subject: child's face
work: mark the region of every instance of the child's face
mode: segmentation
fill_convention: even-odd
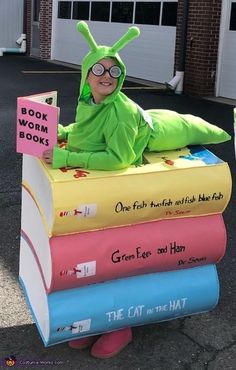
[[[97,104],[104,100],[107,96],[113,93],[116,88],[118,83],[118,79],[116,78],[111,77],[108,71],[104,71],[104,72],[105,73],[100,76],[95,76],[91,70],[88,75],[87,80],[90,86],[94,101]],[[105,58],[107,59],[102,59],[97,62],[97,63],[102,65],[103,66],[105,70],[109,70],[112,66],[116,66],[117,64],[115,60],[111,58]]]

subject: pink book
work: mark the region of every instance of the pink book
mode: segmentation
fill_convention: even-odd
[[[17,116],[16,151],[19,153],[26,153],[42,159],[42,154],[45,150],[50,149],[57,143],[57,130],[59,115],[59,109],[56,105],[57,99],[57,92],[55,91],[40,94],[17,98]]]
[[[155,272],[184,269],[218,262],[224,256],[226,244],[226,232],[224,222],[221,214],[188,218],[183,218],[150,222],[122,227],[52,237],[48,237],[43,223],[43,219],[37,206],[29,192],[23,186],[22,195],[22,243],[27,242],[36,259],[47,291],[65,290],[114,279]],[[20,261],[27,266],[30,261]]]

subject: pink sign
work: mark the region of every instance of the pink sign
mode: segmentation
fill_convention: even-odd
[[[56,98],[56,92],[52,92],[28,97],[19,97],[17,100],[17,127],[16,148],[17,152],[29,154],[37,157],[42,158],[42,154],[45,150],[50,149],[57,143],[57,129],[59,114],[59,108],[53,105],[54,101]]]

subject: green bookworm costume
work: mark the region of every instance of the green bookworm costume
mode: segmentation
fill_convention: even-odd
[[[179,114],[174,111],[154,109],[145,111],[120,91],[125,78],[126,68],[117,52],[139,35],[139,28],[131,27],[124,36],[111,47],[97,45],[90,32],[87,24],[82,21],[77,24],[78,31],[82,33],[88,43],[91,50],[85,57],[82,63],[82,73],[80,87],[80,94],[76,114],[75,123],[71,124],[66,127],[59,125],[58,139],[67,141],[65,150],[56,145],[53,150],[52,168],[59,168],[68,166],[99,170],[117,170],[125,168],[131,165],[141,165],[143,150],[156,151],[172,150],[194,144],[207,144],[224,142],[231,138],[225,131],[195,116]],[[115,91],[104,99],[100,104],[93,104],[90,87],[87,81],[87,76],[91,67],[100,60],[107,57],[115,58],[122,71]]]

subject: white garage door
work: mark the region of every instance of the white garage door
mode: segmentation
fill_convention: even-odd
[[[16,41],[20,36],[23,31],[23,18],[24,0],[0,0],[0,48],[9,48],[16,47]]]
[[[84,20],[88,23],[94,37],[98,44],[113,45],[127,30],[132,25],[138,25],[142,34],[119,53],[127,66],[127,75],[157,82],[164,82],[169,80],[173,77],[177,10],[178,1],[174,0],[168,1],[155,1],[151,0],[145,1],[102,1],[98,0],[88,1],[62,1],[54,0],[53,8],[52,59],[68,62],[76,64],[81,64],[82,58],[88,51],[88,47],[81,35],[76,30],[76,24],[80,19]]]
[[[220,39],[220,49],[218,71],[218,78],[217,95],[220,96],[233,99],[236,99],[236,1],[226,0],[223,1],[222,14],[221,28]]]

